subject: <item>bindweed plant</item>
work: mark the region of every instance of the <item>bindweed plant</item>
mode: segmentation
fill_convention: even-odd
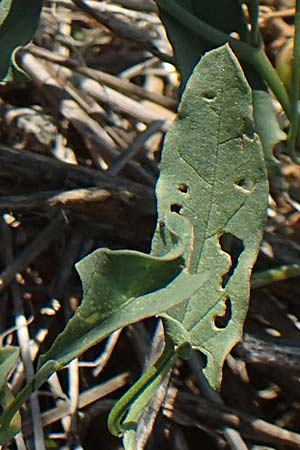
[[[5,444],[20,428],[19,410],[34,389],[38,389],[53,373],[116,330],[151,316],[161,317],[165,335],[165,347],[159,359],[119,401],[110,413],[108,427],[114,435],[122,437],[126,450],[134,449],[137,424],[146,406],[178,358],[188,359],[194,349],[206,356],[205,375],[213,388],[220,388],[224,360],[234,345],[240,340],[248,306],[251,272],[256,259],[264,230],[268,200],[268,175],[277,165],[272,153],[275,145],[286,137],[278,125],[269,90],[276,96],[291,122],[289,145],[291,155],[297,160],[295,145],[299,136],[297,100],[286,88],[266,56],[258,26],[258,1],[222,0],[157,0],[157,5],[174,51],[176,62],[182,80],[181,97],[177,117],[166,137],[162,153],[161,170],[156,190],[158,210],[157,222],[150,255],[128,250],[114,251],[103,248],[95,251],[76,265],[83,284],[83,300],[71,320],[47,352],[40,357],[36,375],[14,399],[8,387],[6,378],[16,363],[18,348],[3,348],[0,354],[0,379],[1,401],[4,411],[0,419],[0,444]],[[15,48],[28,41],[28,33],[20,39],[9,37],[5,22],[9,20],[16,26],[24,16],[19,14],[20,1],[2,1],[0,5],[0,48],[5,32],[11,43],[9,52],[1,57],[1,74],[4,79]],[[253,279],[256,284],[267,283],[284,272],[280,270],[256,275]],[[41,2],[31,1],[33,12],[28,32],[31,37],[40,11]],[[284,277],[299,275],[299,267],[285,268]],[[296,64],[292,69],[292,83],[298,83],[299,76]]]

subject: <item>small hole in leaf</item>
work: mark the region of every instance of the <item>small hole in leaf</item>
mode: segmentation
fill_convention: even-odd
[[[252,140],[253,140],[255,136],[253,124],[252,120],[248,117],[244,117],[244,131],[246,136]]]
[[[167,241],[166,234],[167,230],[166,229],[166,225],[165,218],[160,218],[158,224],[159,222],[159,230],[160,236],[164,245],[167,245]]]
[[[204,369],[207,365],[208,362],[207,355],[206,356],[203,352],[199,351],[198,350],[198,354],[201,362],[202,369]]]
[[[236,186],[240,187],[245,190],[249,192],[253,189],[254,183],[253,181],[247,178],[241,178],[236,181],[235,182]]]
[[[216,93],[215,92],[211,90],[206,90],[208,91],[203,92],[203,98],[210,101],[214,100],[216,96]]]
[[[222,280],[222,286],[224,289],[238,264],[238,260],[241,254],[244,250],[244,246],[243,241],[238,238],[230,233],[223,233],[219,238],[219,242],[221,249],[229,255],[231,259],[231,265],[228,271],[223,275]]]
[[[231,305],[231,301],[229,297],[228,296],[225,300],[225,309],[224,314],[220,316],[216,316],[214,322],[216,327],[220,329],[222,329],[226,327],[231,319],[232,314]]]
[[[178,188],[181,193],[186,193],[184,194],[188,193],[189,189],[189,187],[184,183],[180,183],[182,184],[179,184]]]
[[[180,214],[182,207],[182,205],[175,203],[173,204],[171,204],[170,207],[171,212],[176,212],[174,213]]]
[[[159,221],[159,225],[160,229],[164,228],[166,224],[165,221],[165,219],[164,218],[160,218]]]

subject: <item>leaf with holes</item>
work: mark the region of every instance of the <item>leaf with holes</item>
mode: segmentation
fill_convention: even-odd
[[[226,40],[226,36],[236,32],[242,41],[249,42],[250,37],[240,0],[157,0],[161,17],[165,25],[168,36],[173,47],[176,64],[181,76],[183,86],[191,74],[196,63],[204,53],[220,45],[206,40],[199,34],[191,30],[186,22],[186,27],[175,18],[180,12],[175,10],[174,6],[181,7],[188,13],[205,24],[214,28],[225,33],[224,44]],[[244,72],[252,89],[255,131],[259,134],[265,154],[266,165],[271,175],[278,175],[278,163],[272,154],[276,143],[286,139],[286,135],[280,128],[268,89],[261,75],[250,65],[244,59],[242,63]],[[182,19],[182,13],[179,18]],[[200,26],[197,31],[200,32]]]
[[[221,369],[225,358],[232,347],[241,337],[243,322],[247,313],[251,269],[256,259],[265,223],[268,194],[267,178],[260,140],[253,132],[252,101],[251,91],[235,56],[227,45],[205,55],[195,69],[187,84],[179,109],[177,118],[165,141],[157,192],[159,217],[165,219],[166,225],[163,230],[158,226],[153,242],[153,255],[165,252],[168,245],[167,229],[171,229],[178,235],[189,237],[185,230],[189,221],[193,227],[192,242],[185,247],[190,250],[185,256],[187,271],[192,274],[208,271],[209,276],[203,287],[188,301],[173,309],[166,318],[166,328],[173,339],[178,341],[177,331],[183,328],[189,333],[191,344],[207,356],[206,376],[214,387],[218,387],[221,379]]]

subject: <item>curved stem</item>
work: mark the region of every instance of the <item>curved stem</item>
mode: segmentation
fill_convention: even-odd
[[[268,58],[265,53],[263,49],[256,49],[250,46],[251,50],[247,57],[247,61],[255,68],[266,82],[275,95],[282,106],[288,118],[291,119],[291,106],[289,97],[285,87],[282,81]],[[231,45],[233,49],[236,50],[235,45]],[[245,58],[241,54],[241,57]],[[238,53],[238,51],[235,52]]]
[[[174,0],[157,0],[159,7],[187,28],[192,31],[196,34],[218,45],[222,45],[230,40],[234,40],[244,48],[245,54],[251,47],[245,43],[231,37],[225,33],[209,25],[205,22],[195,16],[188,11]]]
[[[291,110],[290,101],[284,85],[265,53],[263,47],[261,39],[259,39],[259,47],[254,47],[242,41],[236,39],[220,31],[209,25],[192,14],[174,0],[157,0],[158,6],[180,23],[198,35],[217,45],[222,45],[226,43],[230,44],[232,48],[239,57],[245,61],[249,62],[258,72],[267,83],[281,104],[288,117],[291,118]]]
[[[108,428],[112,434],[119,437],[123,435],[125,431],[132,430],[136,425],[137,421],[142,413],[144,408],[150,401],[159,384],[161,384],[177,358],[177,352],[173,349],[166,349],[158,360],[154,366],[150,367],[147,371],[116,404],[110,412],[108,420]],[[134,409],[130,411],[125,421],[122,422],[125,415],[129,410],[131,406]]]

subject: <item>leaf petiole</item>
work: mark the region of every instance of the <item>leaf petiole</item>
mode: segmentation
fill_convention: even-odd
[[[151,366],[144,374],[116,404],[110,412],[108,420],[108,427],[111,433],[119,438],[121,436],[127,431],[136,429],[137,423],[145,408],[148,404],[159,386],[163,381],[172,367],[178,356],[176,350],[173,348],[166,348],[163,353],[154,366]],[[123,420],[125,415],[128,411],[127,417]]]
[[[223,32],[209,25],[189,12],[174,0],[157,0],[159,7],[176,20],[187,28],[203,38],[208,40],[219,46],[228,43],[239,57],[253,66],[267,83],[281,104],[289,119],[291,118],[291,107],[290,100],[284,85],[265,53],[262,41],[259,37],[259,45],[254,47]],[[258,31],[255,33],[260,37]]]
[[[259,17],[259,1],[257,0],[249,0],[247,3],[248,10],[251,24],[251,45],[254,47],[259,47],[261,38],[260,34],[258,21]]]

